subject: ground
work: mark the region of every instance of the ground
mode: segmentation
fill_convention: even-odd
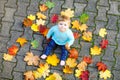
[[[25,57],[26,52],[31,51],[35,54],[37,55],[41,55],[44,49],[45,44],[46,46],[46,41],[44,37],[38,33],[35,33],[28,28],[24,28],[22,24],[23,19],[28,15],[30,14],[34,14],[39,10],[38,5],[46,2],[46,0],[0,0],[0,80],[24,80],[23,72],[30,70],[34,70],[37,68],[33,66],[29,66],[23,61],[24,55]],[[108,49],[103,50],[101,55],[99,56],[93,56],[94,63],[93,63],[88,66],[88,70],[90,71],[90,76],[89,80],[101,80],[98,75],[98,71],[96,67],[95,68],[95,64],[98,60],[103,62],[107,65],[109,70],[111,70],[112,74],[112,76],[109,80],[120,80],[120,30],[120,0],[50,0],[56,3],[56,6],[45,13],[48,17],[47,19],[47,23],[46,23],[48,27],[51,27],[53,24],[50,23],[50,16],[55,13],[59,14],[61,10],[63,10],[67,8],[72,8],[75,12],[75,18],[72,20],[79,19],[78,17],[84,12],[86,12],[90,17],[89,21],[87,23],[88,27],[89,25],[89,30],[93,32],[93,41],[91,42],[86,42],[80,39],[76,40],[73,46],[72,44],[72,47],[78,48],[79,52],[79,56],[78,61],[80,62],[83,56],[87,55],[91,54],[90,53],[89,49],[94,45],[98,45],[98,44],[101,40],[101,39],[98,35],[100,28],[106,28],[108,33],[106,37],[107,40],[108,38],[109,44],[107,48]],[[11,61],[7,61],[3,60],[3,54],[7,52],[8,47],[9,47],[13,44],[19,45],[19,44],[15,42],[18,37],[23,37],[27,38],[28,41],[29,42],[22,47],[18,47],[20,48],[16,57]],[[30,42],[31,39],[35,39],[39,40],[39,47],[36,49],[32,48]],[[72,74],[65,74],[64,79],[65,80],[79,80]],[[62,74],[64,74],[60,70],[60,66],[56,67],[52,67],[50,72],[58,72]],[[53,52],[57,53],[60,53],[60,49],[58,49]],[[41,80],[45,80],[43,79],[38,79]]]

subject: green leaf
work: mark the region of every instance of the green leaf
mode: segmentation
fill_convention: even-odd
[[[45,5],[49,8],[53,8],[55,5],[55,3],[48,1],[47,1]]]
[[[40,43],[36,40],[33,40],[31,43],[32,47],[34,48],[38,48],[39,44]]]
[[[85,23],[88,21],[89,17],[89,15],[85,13],[83,13],[80,17],[80,22],[84,24]]]

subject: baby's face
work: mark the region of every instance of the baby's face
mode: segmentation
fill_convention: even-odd
[[[68,21],[60,21],[59,23],[58,21],[58,26],[60,31],[63,32],[65,32],[69,27]]]

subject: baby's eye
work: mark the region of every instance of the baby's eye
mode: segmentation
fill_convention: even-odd
[[[60,25],[63,25],[61,22]]]
[[[64,26],[67,26],[65,23]]]

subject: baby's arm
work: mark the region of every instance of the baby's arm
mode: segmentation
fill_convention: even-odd
[[[51,27],[53,28],[50,28],[47,34],[46,38],[49,39],[54,33],[55,26]]]

